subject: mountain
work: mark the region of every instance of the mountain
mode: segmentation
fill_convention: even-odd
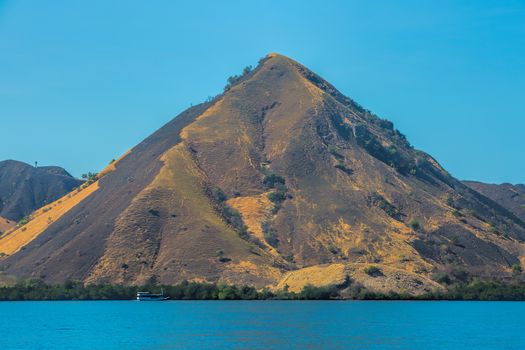
[[[464,181],[465,184],[471,188],[496,202],[507,209],[522,220],[525,221],[525,185],[521,184],[513,185],[508,183],[500,184],[489,184],[473,181]]]
[[[83,182],[74,178],[62,168],[53,166],[39,167],[34,167],[22,162],[12,160],[0,161],[0,231],[3,231],[14,223],[29,215],[35,210],[47,204],[52,202],[70,191],[75,187],[79,186]]]
[[[5,254],[0,266],[6,273],[20,277],[37,277],[52,283],[72,279],[93,283],[174,283],[184,280],[223,282],[299,290],[305,285],[358,284],[377,292],[395,291],[416,294],[443,287],[433,280],[437,274],[459,280],[472,276],[510,278],[513,265],[519,265],[524,252],[525,222],[514,213],[455,179],[429,155],[413,148],[402,133],[395,129],[391,122],[381,119],[343,95],[329,83],[302,65],[282,55],[270,54],[253,70],[245,69],[241,76],[231,77],[224,93],[207,102],[188,109],[124,155],[86,185],[36,213],[32,221],[0,240],[0,252]]]

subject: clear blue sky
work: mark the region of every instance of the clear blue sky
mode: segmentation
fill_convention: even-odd
[[[99,170],[189,106],[221,91],[228,76],[237,73],[269,52],[279,52],[298,60],[330,81],[340,90],[380,116],[392,120],[415,146],[431,154],[456,177],[491,182],[525,183],[525,0],[421,1],[367,1],[283,1],[204,1],[0,0],[0,159],[15,159],[63,166],[77,176],[84,172]]]

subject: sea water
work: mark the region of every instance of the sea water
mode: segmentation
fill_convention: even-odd
[[[515,302],[435,302],[401,301],[197,301],[140,302],[134,301],[51,301],[47,302],[0,302],[0,349],[255,349],[518,349],[525,349],[525,303]]]

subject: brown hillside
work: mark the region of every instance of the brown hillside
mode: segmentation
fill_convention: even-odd
[[[29,215],[35,210],[57,199],[70,191],[74,188],[82,184],[82,181],[74,178],[62,168],[53,166],[35,167],[22,162],[12,160],[0,161],[0,216],[16,222]]]
[[[80,279],[90,282],[113,282],[136,284],[148,282],[173,283],[184,279],[246,283],[258,286],[288,286],[295,290],[308,283],[320,285],[345,281],[349,278],[377,291],[396,290],[416,294],[439,286],[429,279],[434,272],[463,269],[476,276],[510,276],[511,267],[523,258],[525,223],[514,213],[451,177],[432,157],[411,147],[405,137],[388,122],[377,117],[337,91],[334,87],[300,64],[284,56],[273,54],[266,57],[256,69],[239,78],[222,94],[209,103],[190,108],[133,149],[98,181],[98,188],[73,205],[43,229],[35,230],[31,221],[25,229],[37,233],[32,240],[23,241],[17,249],[11,248],[1,267],[15,276],[32,276],[55,282],[67,279]],[[380,268],[381,275],[372,277],[363,271],[372,264]],[[0,253],[11,235],[24,235],[18,230],[0,240]]]
[[[464,181],[465,184],[471,188],[496,202],[507,209],[522,220],[525,221],[525,185],[520,184],[514,185],[506,183],[498,185],[496,184],[489,184],[471,181]]]

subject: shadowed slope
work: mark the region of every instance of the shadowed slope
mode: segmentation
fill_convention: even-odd
[[[132,199],[154,179],[162,164],[159,158],[168,149],[180,141],[178,131],[205,109],[206,105],[199,105],[186,111],[137,146],[116,165],[116,170],[107,174],[99,182],[100,189],[92,194],[63,215],[59,220],[54,222],[23,250],[8,259],[3,263],[11,273],[21,276],[35,276],[51,281],[62,281],[66,279],[85,279],[103,253],[107,237],[113,232],[115,220],[129,205]]]
[[[511,212],[525,222],[525,185],[520,184],[516,185],[509,184],[507,183],[498,185],[496,184],[487,184],[479,182],[469,181],[464,181],[465,184],[483,195],[491,199]]]

